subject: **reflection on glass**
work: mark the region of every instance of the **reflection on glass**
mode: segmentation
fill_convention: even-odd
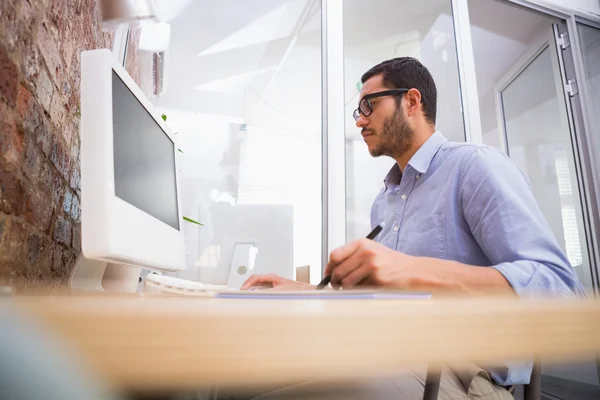
[[[476,77],[478,93],[483,142],[488,145],[503,149],[504,145],[498,130],[498,118],[495,101],[496,91],[495,86],[531,47],[539,46],[539,39],[547,37],[555,20],[545,15],[529,11],[506,3],[493,0],[468,0]]]
[[[314,0],[254,1],[250,2],[197,0],[169,6],[170,42],[164,53],[164,93],[153,100],[160,112],[165,112],[178,140],[181,195],[183,214],[204,223],[203,227],[184,223],[187,270],[178,276],[210,283],[227,284],[233,249],[232,241],[244,237],[247,242],[258,242],[257,263],[269,255],[272,272],[304,265],[311,265],[311,280],[319,282],[321,266],[321,35],[320,1]],[[269,237],[283,240],[288,237],[293,246],[275,246]],[[150,63],[139,75],[145,77]]]
[[[589,100],[588,103],[589,110],[588,114],[591,121],[591,131],[596,133],[597,138],[599,136],[600,128],[600,29],[593,28],[582,24],[578,24],[578,28],[581,50],[584,62],[585,78],[585,84],[588,89],[587,92]],[[600,140],[596,140],[597,147],[595,150],[597,154],[600,154]]]
[[[501,93],[502,103],[509,154],[529,178],[536,199],[562,249],[575,269],[579,277],[586,286],[590,287],[589,266],[575,166],[569,128],[563,102],[559,101],[552,62],[550,48],[546,47]]]
[[[382,0],[369,1],[367,18],[364,0],[348,0],[343,2],[344,16],[344,54],[346,110],[346,174],[347,240],[363,237],[370,231],[370,210],[372,202],[383,185],[383,180],[394,161],[388,157],[372,158],[357,127],[352,114],[358,105],[361,75],[373,66],[385,60],[402,56],[416,57],[429,69],[436,83],[438,92],[437,115],[437,127],[452,141],[465,141],[465,136],[461,102],[454,30],[450,0],[431,0],[423,2],[393,2]]]

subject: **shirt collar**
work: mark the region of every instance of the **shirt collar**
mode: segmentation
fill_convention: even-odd
[[[434,132],[409,160],[408,164],[419,173],[422,174],[426,173],[435,155],[439,149],[448,139],[444,137],[442,133],[438,131]],[[394,163],[393,167],[390,170],[384,180],[386,186],[398,184],[401,178],[402,174],[397,163]]]
[[[439,131],[435,131],[417,151],[409,161],[408,164],[418,172],[422,174],[426,173],[436,153],[443,144],[448,141]]]

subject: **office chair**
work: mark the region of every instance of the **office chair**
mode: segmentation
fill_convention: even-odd
[[[541,367],[540,363],[536,361],[533,365],[529,384],[523,385],[523,400],[541,400]],[[440,382],[440,372],[436,371],[428,370],[426,378],[424,391],[423,400],[436,400],[438,397]]]
[[[541,365],[538,361],[534,362],[531,374],[530,383],[525,385],[523,385],[524,389],[524,393],[523,400],[541,400]]]

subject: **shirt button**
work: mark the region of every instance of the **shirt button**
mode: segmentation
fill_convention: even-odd
[[[398,232],[399,228],[400,227],[396,226],[393,228],[394,232]]]
[[[404,193],[401,197],[402,200],[406,200],[407,197]]]
[[[416,177],[417,181],[420,177],[420,174],[417,174]]]

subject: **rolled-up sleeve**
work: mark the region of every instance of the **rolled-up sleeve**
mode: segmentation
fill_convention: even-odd
[[[461,188],[460,199],[464,216],[475,239],[492,264],[507,280],[518,295],[528,297],[536,295],[567,296],[584,294],[584,290],[566,256],[560,248],[557,241],[536,202],[527,179],[521,171],[506,155],[495,149],[487,147],[479,147],[466,157],[461,168]]]

